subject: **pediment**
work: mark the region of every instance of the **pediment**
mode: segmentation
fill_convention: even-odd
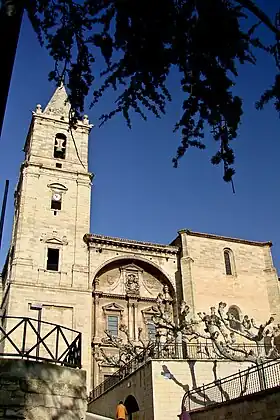
[[[150,315],[154,315],[158,313],[159,312],[155,306],[151,306],[147,308],[146,308],[141,311],[144,316],[147,315],[145,316]]]
[[[120,305],[114,302],[115,303],[112,303],[102,306],[103,311],[115,311],[120,312],[124,311],[124,308]]]
[[[121,267],[121,270],[130,271],[140,271],[142,272],[143,270],[135,264],[133,262],[132,264],[128,264],[124,266]]]
[[[60,240],[56,238],[50,238],[48,239],[44,242],[56,245],[63,245],[63,242]]]
[[[67,238],[65,237],[61,238],[63,239],[61,240],[57,238],[53,237],[54,238],[49,238],[44,241],[45,243],[55,245],[67,245],[68,243]]]
[[[65,191],[65,193],[68,189],[67,187],[60,183],[51,183],[53,184],[48,184],[48,187],[52,189],[53,190]]]

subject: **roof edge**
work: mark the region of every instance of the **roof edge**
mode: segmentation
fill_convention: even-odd
[[[89,244],[92,243],[100,243],[109,244],[117,246],[122,246],[134,248],[139,248],[143,249],[144,248],[153,250],[161,252],[174,253],[179,252],[179,248],[176,246],[146,242],[134,240],[108,236],[96,234],[85,234],[83,238],[85,243]]]
[[[230,242],[241,243],[248,244],[246,245],[261,246],[267,246],[271,247],[273,245],[271,241],[265,241],[265,242],[246,240],[247,239],[234,238],[226,236],[218,235],[214,234],[204,233],[192,231],[188,229],[182,229],[178,231],[178,234],[186,233],[189,236],[203,237],[204,238],[219,240],[226,240]]]

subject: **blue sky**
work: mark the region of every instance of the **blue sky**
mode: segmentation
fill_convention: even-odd
[[[190,150],[181,161],[178,169],[172,168],[172,160],[180,140],[179,134],[173,134],[173,125],[180,116],[181,96],[174,88],[176,76],[171,77],[170,84],[175,95],[166,117],[158,121],[151,115],[147,122],[133,117],[133,129],[129,130],[120,116],[98,129],[98,117],[103,111],[111,109],[114,105],[112,95],[108,94],[99,106],[87,112],[92,123],[97,124],[90,135],[89,157],[90,169],[95,175],[92,192],[91,231],[107,235],[163,243],[168,243],[174,239],[178,230],[182,228],[261,241],[272,240],[275,266],[280,270],[279,183],[278,166],[280,151],[280,124],[278,115],[270,105],[262,113],[254,110],[254,103],[267,85],[272,82],[275,69],[271,60],[263,58],[257,67],[248,66],[243,69],[236,90],[243,96],[245,113],[240,130],[240,135],[235,142],[236,159],[235,194],[232,193],[231,187],[222,181],[222,168],[212,166],[209,161],[217,146],[211,138],[207,139],[208,147],[206,151]],[[3,263],[10,239],[13,213],[13,193],[18,177],[20,164],[24,156],[22,150],[33,110],[38,102],[45,106],[55,87],[46,77],[53,64],[46,51],[40,47],[27,20],[24,20],[14,68],[1,142],[0,165],[0,196],[2,200],[5,178],[10,180],[10,189],[2,248],[0,252],[0,267]]]

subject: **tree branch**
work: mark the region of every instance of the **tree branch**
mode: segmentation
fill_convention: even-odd
[[[267,14],[260,9],[253,1],[249,0],[235,0],[235,1],[248,10],[254,15],[264,24],[278,37],[280,38],[280,32],[277,28],[272,22]]]

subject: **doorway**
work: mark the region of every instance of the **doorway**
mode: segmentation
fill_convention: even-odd
[[[137,401],[133,395],[129,395],[126,399],[124,403],[124,404],[126,407],[128,414],[128,420],[138,420],[139,416],[139,407]]]

